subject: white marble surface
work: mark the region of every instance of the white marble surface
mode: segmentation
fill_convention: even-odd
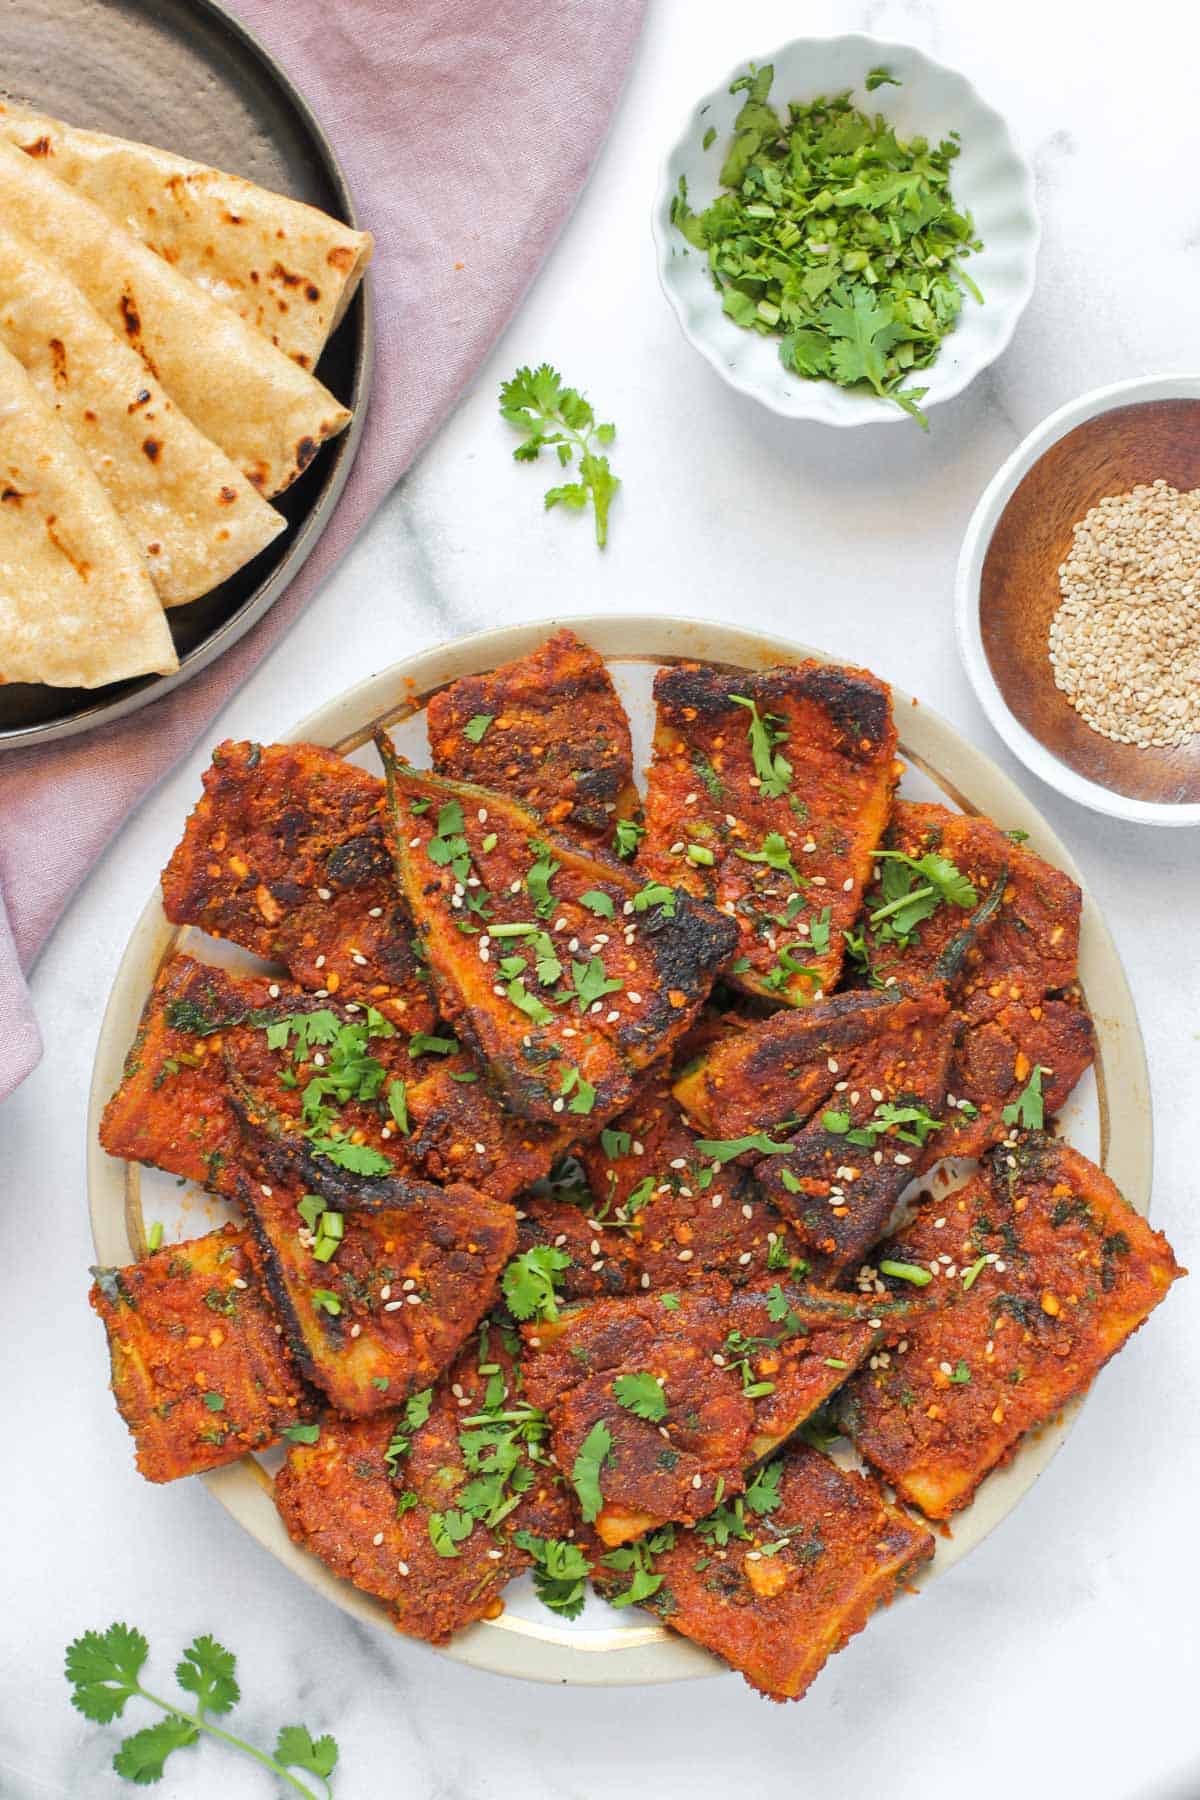
[[[424,644],[507,619],[648,608],[762,624],[870,664],[941,711],[1016,772],[968,693],[951,638],[951,582],[958,543],[978,491],[1017,438],[1050,409],[1091,384],[1194,361],[1200,213],[1195,196],[1195,82],[1200,30],[1192,5],[1007,0],[1006,6],[901,3],[728,6],[657,0],[607,149],[565,236],[477,385],[289,639],[225,712],[220,733],[268,737],[336,690]],[[68,1708],[60,1651],[75,1632],[124,1615],[148,1631],[163,1678],[190,1635],[211,1629],[241,1653],[246,1732],[266,1738],[289,1716],[339,1734],[341,1800],[587,1800],[634,1791],[710,1800],[731,1791],[918,1800],[1086,1795],[1093,1800],[1194,1800],[1200,1793],[1195,1512],[1200,1453],[1196,1295],[1187,1283],[1103,1379],[1066,1448],[1022,1506],[986,1544],[915,1603],[882,1618],[823,1674],[801,1710],[769,1707],[731,1677],[663,1690],[541,1689],[463,1670],[415,1644],[358,1626],[289,1577],[237,1530],[198,1483],[157,1491],[139,1481],[108,1398],[102,1334],[82,1302],[91,1250],[83,1189],[84,1100],[99,1017],[125,937],[198,789],[204,745],[143,806],[65,917],[34,978],[47,1059],[0,1116],[5,1202],[4,1600],[0,1603],[0,1795],[18,1800],[121,1792],[107,1768],[112,1734],[83,1724]],[[1045,237],[1038,291],[1011,351],[962,398],[936,411],[928,439],[908,429],[838,433],[777,420],[726,390],[684,344],[656,288],[648,218],[659,158],[691,100],[739,57],[762,53],[789,33],[853,28],[911,40],[973,76],[1035,158]],[[1154,1216],[1196,1266],[1199,835],[1123,827],[1083,812],[1024,778],[1080,863],[1125,956],[1149,1046],[1158,1139]],[[580,519],[541,516],[539,474],[511,464],[494,389],[518,361],[555,360],[620,426],[613,461],[624,482],[603,560]],[[159,1793],[246,1800],[275,1791],[269,1778],[209,1747],[179,1758]]]

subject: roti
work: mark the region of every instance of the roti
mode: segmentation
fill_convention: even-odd
[[[104,210],[109,217],[218,299],[233,307],[248,324],[306,369],[314,368],[327,338],[342,317],[372,254],[373,239],[311,206],[248,181],[151,146],[79,128],[40,114],[0,105],[0,135]]]
[[[251,327],[231,308],[220,302],[115,223],[98,205],[48,173],[44,161],[29,157],[0,138],[0,216],[73,280],[114,332],[136,350],[178,408],[233,460],[252,484],[267,497],[286,488],[310,462],[323,441],[344,429],[352,415],[311,375]]]
[[[178,665],[164,612],[134,544],[83,453],[10,351],[0,346],[0,680],[88,688],[148,673],[170,674]]]
[[[44,400],[83,451],[142,556],[164,606],[182,604],[212,590],[255,556],[285,527],[284,519],[250,484],[233,462],[174,405],[135,350],[119,339],[66,274],[0,219],[0,340],[24,367]]]

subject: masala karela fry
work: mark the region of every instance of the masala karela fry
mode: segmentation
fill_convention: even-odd
[[[930,986],[915,994],[851,992],[815,1004],[804,1013],[780,1013],[754,1024],[715,1049],[675,1087],[713,1136],[702,1141],[720,1158],[739,1154],[754,1162],[754,1176],[764,1195],[789,1221],[802,1250],[825,1279],[858,1262],[885,1231],[899,1197],[922,1166],[937,1155],[954,1033],[953,1017],[943,990]]]
[[[694,1528],[667,1527],[649,1539],[597,1557],[593,1578],[602,1593],[617,1605],[638,1601],[670,1628],[715,1653],[740,1672],[754,1689],[777,1701],[801,1698],[830,1656],[842,1648],[934,1553],[934,1537],[886,1500],[870,1477],[843,1470],[811,1447],[796,1444],[767,1466],[745,1498],[722,1504]]]
[[[380,1411],[433,1380],[451,1359],[493,1301],[499,1274],[516,1244],[515,1212],[461,1183],[442,1188],[394,1176],[387,1179],[395,1203],[379,1210],[346,1209],[340,1195],[308,1190],[295,1176],[290,1146],[274,1140],[260,1117],[235,1099],[244,1138],[244,1157],[235,1167],[236,1192],[263,1251],[267,1281],[294,1352],[306,1374],[344,1415],[359,1416]]]
[[[441,775],[515,796],[541,815],[547,823],[607,841],[616,814],[630,814],[639,802],[632,781],[632,753],[628,721],[603,660],[568,629],[561,629],[536,650],[487,674],[464,677],[431,696],[426,714],[434,768]]]
[[[285,966],[305,988],[374,1006],[408,1032],[431,1030],[434,1015],[428,987],[412,948],[412,926],[398,892],[384,834],[382,782],[331,751],[309,744],[279,745],[227,742],[218,746],[203,779],[205,790],[162,877],[164,908],[172,923],[193,925]]]
[[[116,1405],[135,1440],[137,1466],[147,1481],[165,1482],[227,1464],[247,1452],[274,1444],[283,1429],[311,1418],[314,1405],[266,1295],[259,1254],[248,1233],[230,1225],[201,1237],[165,1246],[124,1269],[97,1269],[89,1298],[107,1332]]]
[[[401,1408],[368,1420],[325,1419],[315,1444],[293,1444],[275,1484],[275,1502],[291,1537],[341,1577],[389,1604],[398,1630],[440,1645],[475,1620],[499,1616],[503,1586],[532,1563],[520,1537],[560,1539],[572,1529],[571,1505],[542,1447],[545,1433],[538,1414],[521,1399],[513,1360],[499,1331],[486,1329],[463,1350],[442,1381]]]
[[[1090,1018],[1074,1000],[1043,999],[1030,1002],[1012,1001],[992,1016],[973,1025],[962,1020],[948,1075],[944,1127],[928,1144],[926,1158],[930,1162],[944,1156],[979,1157],[1012,1129],[1004,1117],[1005,1108],[1016,1105],[1036,1070],[1045,1120],[1057,1115],[1094,1059],[1094,1034]]]
[[[574,845],[549,836],[541,819],[510,798],[415,770],[399,759],[382,733],[377,740],[387,773],[392,841],[401,880],[440,996],[442,1012],[481,1061],[508,1109],[522,1117],[552,1123],[562,1117],[591,1132],[630,1101],[637,1072],[668,1051],[686,1030],[734,944],[733,924],[686,894],[658,885],[644,888],[624,866],[587,856]]]
[[[665,1069],[655,1069],[646,1075],[633,1104],[579,1152],[593,1195],[587,1212],[594,1225],[625,1231],[637,1274],[647,1278],[640,1284],[654,1290],[690,1282],[706,1274],[716,1274],[739,1286],[771,1273],[802,1274],[808,1267],[801,1248],[784,1216],[758,1191],[747,1170],[731,1164],[715,1171],[711,1161],[698,1151]]]
[[[880,876],[864,900],[863,953],[875,982],[896,981],[911,988],[940,977],[939,962],[965,925],[971,907],[986,900],[1001,879],[1004,883],[1002,902],[983,925],[949,986],[952,999],[972,1024],[992,1016],[1010,1001],[1032,1002],[1072,987],[1077,973],[1081,893],[1071,878],[1016,842],[989,820],[952,812],[942,806],[897,801],[877,868]]]
[[[727,1496],[742,1492],[751,1465],[772,1452],[817,1410],[880,1343],[898,1339],[921,1306],[920,1300],[891,1302],[776,1283],[738,1290],[711,1279],[677,1293],[578,1304],[521,1328],[527,1349],[524,1386],[531,1400],[546,1411],[556,1461],[575,1480],[580,1497],[579,1463],[600,1456],[587,1518],[603,1542],[614,1547],[669,1521],[696,1521]]]
[[[1104,1172],[1077,1151],[1039,1132],[1011,1134],[964,1188],[927,1204],[879,1255],[870,1273],[899,1288],[896,1266],[928,1272],[935,1306],[906,1333],[906,1349],[852,1381],[840,1403],[841,1419],[860,1452],[911,1503],[940,1520],[968,1504],[985,1475],[1011,1457],[1024,1434],[1081,1394],[1183,1273],[1164,1237],[1130,1207]]]
[[[290,983],[230,972],[180,955],[161,968],[126,1063],[124,1079],[105,1110],[99,1136],[110,1154],[145,1162],[227,1194],[235,1193],[240,1139],[230,1093],[251,1096],[307,1161],[306,1181],[340,1186],[342,1202],[351,1209],[388,1203],[378,1180],[393,1172],[439,1182],[465,1180],[493,1199],[505,1201],[546,1173],[571,1131],[524,1123],[504,1113],[452,1039],[422,1033],[409,1036],[372,1008],[337,1006]],[[349,1146],[353,1169],[340,1168]]]
[[[654,877],[709,900],[738,923],[738,954],[728,978],[747,991],[793,1006],[804,1006],[835,987],[843,962],[843,931],[854,921],[887,818],[896,775],[896,738],[887,686],[865,671],[808,661],[755,674],[688,664],[660,671],[654,683],[658,712],[639,865]]]

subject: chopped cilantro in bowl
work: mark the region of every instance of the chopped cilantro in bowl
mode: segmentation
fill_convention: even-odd
[[[908,46],[886,45],[864,36],[797,40],[735,74],[693,108],[689,125],[667,157],[654,215],[660,279],[686,336],[728,382],[783,415],[846,426],[914,417],[924,427],[927,408],[958,393],[1006,346],[1032,290],[1038,234],[1031,172],[1001,120],[962,77]]]

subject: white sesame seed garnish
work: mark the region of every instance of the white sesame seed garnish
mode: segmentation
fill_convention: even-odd
[[[420,1305],[422,1302],[421,1296],[416,1293],[410,1293],[406,1295],[406,1303],[409,1305]]]
[[[635,1006],[642,1004],[642,995],[638,992],[630,990],[626,996],[629,1002]]]
[[[392,1290],[390,1284],[384,1284],[380,1290],[380,1298],[384,1301],[390,1300],[392,1296]]]
[[[383,1544],[384,1538],[384,1533],[381,1530],[372,1537],[372,1543],[377,1547]]]
[[[374,919],[382,918],[383,914],[383,907],[375,907],[368,910],[368,916]]]
[[[318,887],[317,892],[318,898],[323,901],[329,901],[332,897],[332,891],[325,887]]]
[[[693,1260],[694,1252],[690,1249],[684,1249],[678,1253],[678,1261],[685,1263]]]
[[[836,1074],[839,1072],[839,1065],[836,1059],[830,1057],[827,1062],[827,1067],[830,1072]]]
[[[269,998],[278,998],[280,994],[279,984],[271,983],[268,989]]]
[[[351,1326],[349,1335],[353,1339],[359,1338],[362,1328],[360,1324],[356,1323]]]
[[[401,1309],[404,1304],[403,1300],[398,1299],[387,1302],[384,1307],[384,1311],[391,1312]]]
[[[323,968],[326,963],[326,956],[323,954],[319,954],[315,960],[315,968]]]

